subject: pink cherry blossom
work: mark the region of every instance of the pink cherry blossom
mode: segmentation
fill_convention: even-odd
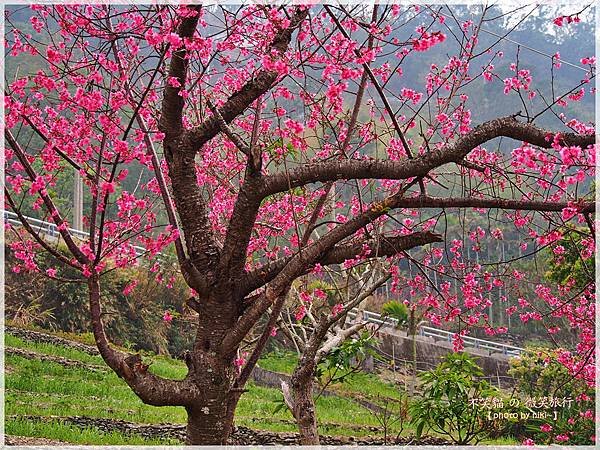
[[[335,305],[332,308],[331,312],[332,316],[336,316],[344,310],[344,308],[343,304],[339,303]]]

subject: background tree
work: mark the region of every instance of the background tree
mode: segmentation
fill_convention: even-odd
[[[353,358],[359,356],[357,346],[345,345],[345,341],[353,336],[359,335],[367,323],[360,319],[352,323],[346,324],[348,312],[357,307],[378,288],[390,278],[389,272],[381,274],[381,267],[351,268],[346,273],[347,280],[340,279],[327,290],[312,286],[311,291],[303,290],[298,293],[298,304],[293,305],[295,312],[284,311],[280,323],[282,331],[291,339],[299,350],[299,359],[293,371],[290,385],[282,381],[282,390],[285,402],[297,422],[300,434],[300,444],[305,445],[319,445],[315,402],[313,391],[315,378],[324,375],[328,377],[323,390],[332,382],[336,381],[337,367],[341,367],[343,372],[337,380],[348,374]],[[365,347],[367,338],[354,339],[361,347]],[[335,373],[323,374],[324,371]]]
[[[184,406],[188,414],[187,442],[191,444],[224,444],[231,433],[235,407],[295,278],[347,261],[388,257],[416,262],[424,272],[409,277],[392,268],[393,290],[410,290],[418,301],[432,307],[428,320],[459,323],[456,349],[470,326],[484,327],[490,334],[503,332],[489,324],[490,288],[508,277],[520,281],[526,275],[512,271],[507,259],[502,277],[492,275],[477,259],[485,229],[463,230],[469,237],[427,247],[444,239],[445,216],[461,211],[488,214],[496,222],[511,221],[523,239],[554,247],[566,221],[583,222],[594,213],[594,203],[585,199],[594,170],[594,130],[580,114],[585,108],[567,108],[588,98],[595,58],[573,54],[582,80],[564,88],[555,83],[557,58],[551,57],[552,82],[538,88],[517,47],[502,84],[493,62],[506,56],[494,49],[503,39],[481,34],[489,20],[508,17],[489,7],[458,9],[387,6],[211,6],[33,6],[25,28],[13,25],[11,15],[25,14],[21,8],[10,9],[7,21],[7,56],[12,65],[22,58],[35,60],[36,70],[8,79],[6,97],[6,207],[17,213],[25,233],[11,247],[20,263],[11,270],[43,271],[54,278],[67,266],[79,272],[88,289],[91,325],[101,356],[146,404]],[[130,266],[142,257],[153,259],[172,244],[180,271],[190,289],[188,305],[198,313],[195,340],[185,358],[189,373],[179,381],[153,375],[139,355],[128,355],[111,346],[104,327],[102,281],[107,273]],[[530,310],[528,301],[521,302],[521,320],[538,320],[545,314],[563,317],[580,329],[581,340],[568,370],[593,384],[593,289],[571,295],[567,304],[542,285],[536,292],[548,311]],[[88,200],[84,221],[90,240],[79,240],[68,227],[69,206],[52,192],[61,174],[75,170],[82,176]],[[471,117],[472,87],[490,82],[510,105],[510,115],[495,118]],[[252,354],[242,368],[235,364],[240,344],[263,317],[266,324]],[[55,224],[60,234],[60,247],[38,232],[23,213],[30,211]],[[402,77],[403,65],[414,64],[428,72],[407,82]],[[594,253],[593,220],[582,243],[587,259]],[[53,268],[37,264],[40,252],[54,256]],[[579,18],[579,11],[565,12],[560,17]],[[436,62],[426,59],[430,49],[436,49]],[[497,138],[510,145],[493,150]],[[322,219],[334,208],[334,221]],[[579,21],[568,21],[575,33]],[[433,269],[438,282],[428,278]]]

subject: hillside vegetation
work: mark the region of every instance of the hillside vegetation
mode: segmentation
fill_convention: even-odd
[[[183,442],[167,432],[161,437],[151,438],[136,432],[126,433],[107,430],[107,423],[123,421],[135,424],[166,424],[184,426],[186,417],[184,409],[177,407],[155,407],[143,404],[119,377],[107,368],[100,357],[69,346],[38,342],[13,335],[9,330],[5,336],[6,392],[5,400],[6,432],[7,436],[25,436],[48,439],[75,444],[112,445],[175,445]],[[317,412],[319,419],[319,430],[323,435],[358,438],[370,436],[382,438],[383,431],[374,412],[358,402],[362,401],[376,405],[387,399],[397,399],[401,394],[399,387],[372,374],[356,373],[345,383],[332,387],[330,395],[321,395],[317,401]],[[236,426],[279,433],[296,431],[295,423],[287,409],[274,413],[281,401],[280,390],[250,383],[240,402],[236,417]],[[168,357],[146,354],[143,359],[150,364],[150,371],[175,380],[184,376],[186,369],[183,362]],[[264,369],[282,373],[290,373],[296,361],[294,354],[278,352],[266,355],[258,365]],[[405,424],[402,434],[408,440],[415,432],[409,425]],[[395,437],[400,430],[398,424],[392,424],[387,432]],[[71,339],[86,343],[86,336],[66,335]],[[64,339],[65,334],[58,333],[54,335]]]

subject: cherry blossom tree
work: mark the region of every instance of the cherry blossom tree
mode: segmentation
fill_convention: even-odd
[[[11,247],[20,262],[12,271],[30,270],[60,279],[62,265],[77,269],[89,292],[91,329],[103,359],[146,404],[184,406],[188,414],[187,439],[188,444],[224,444],[230,436],[236,406],[295,278],[310,274],[318,277],[324,266],[355,263],[374,258],[389,259],[393,290],[426,308],[432,323],[457,322],[462,326],[454,345],[473,327],[483,327],[489,334],[503,333],[487,317],[493,289],[502,284],[516,296],[528,277],[505,260],[498,275],[466,254],[479,251],[485,239],[501,239],[502,230],[465,227],[464,239],[448,235],[446,225],[451,215],[488,216],[490,223],[511,224],[522,239],[523,252],[549,247],[558,257],[566,223],[583,227],[579,256],[586,260],[594,255],[595,210],[590,188],[595,166],[594,128],[570,108],[590,97],[596,61],[592,55],[569,55],[582,71],[581,82],[566,88],[553,80],[560,75],[560,55],[550,60],[551,88],[535,80],[518,49],[510,56],[496,49],[503,37],[483,43],[482,29],[505,16],[488,7],[477,7],[466,14],[458,9],[390,5],[370,7],[280,5],[215,6],[33,5],[26,14],[19,8],[9,9],[6,20],[6,53],[9,64],[30,63],[7,81],[5,100],[6,207],[18,215],[22,224]],[[178,271],[190,287],[189,307],[198,313],[194,345],[184,357],[189,371],[181,381],[161,378],[136,355],[127,355],[110,345],[102,320],[102,278],[108,272],[146,261],[168,284]],[[579,332],[579,345],[559,358],[575,376],[594,383],[594,283],[584,287],[536,285],[534,298],[519,297],[520,320],[539,320],[549,325],[560,318]],[[90,239],[80,239],[69,227],[70,208],[59,188],[76,171],[82,179],[86,197],[84,223]],[[510,104],[511,115],[484,120],[471,114],[480,86],[496,89],[495,97]],[[25,216],[33,214],[54,223],[61,239],[50,241]],[[548,16],[549,27],[578,29],[577,12],[565,11],[559,24]],[[260,334],[248,359],[238,355],[241,342],[252,332]],[[411,64],[426,75],[407,80],[402,69]],[[38,265],[40,251],[55,257],[55,267]],[[408,262],[420,270],[410,277],[398,267]],[[172,249],[178,259],[174,268],[163,255]],[[538,123],[551,115],[553,128]],[[435,63],[427,56],[437,51]]]

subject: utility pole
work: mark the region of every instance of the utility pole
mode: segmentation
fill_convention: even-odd
[[[73,207],[73,215],[72,228],[78,230],[83,231],[83,183],[82,178],[79,171],[75,170],[74,175]]]

